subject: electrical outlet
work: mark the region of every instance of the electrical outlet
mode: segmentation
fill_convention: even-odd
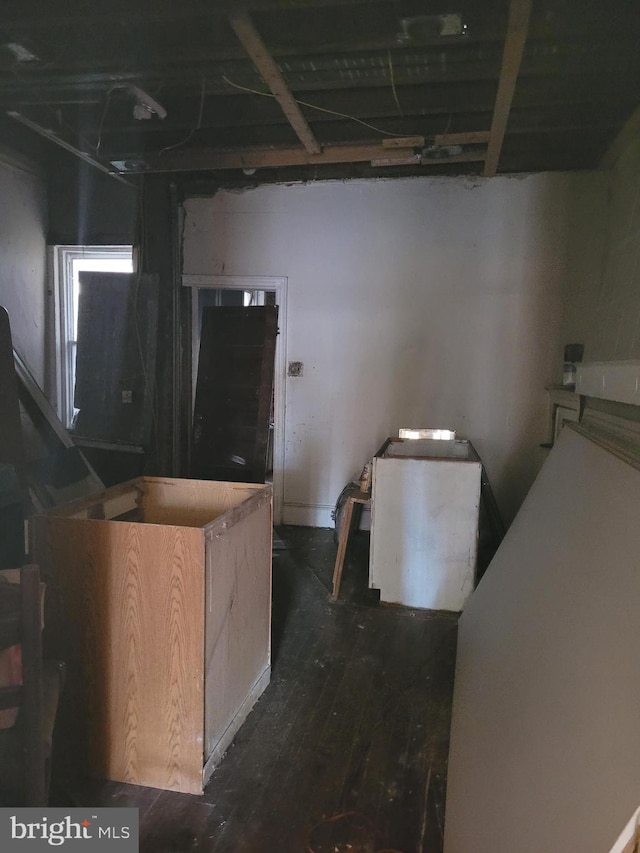
[[[288,363],[288,367],[287,374],[290,377],[299,377],[303,375],[303,363],[298,361],[293,361]]]

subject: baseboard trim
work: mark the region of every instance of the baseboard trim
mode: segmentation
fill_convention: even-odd
[[[315,505],[285,502],[283,506],[282,519],[284,524],[322,528],[328,528],[333,527],[334,523],[331,515],[334,509],[334,505]]]
[[[322,528],[334,528],[334,521],[332,515],[335,508],[333,505],[314,505],[294,503],[284,503],[282,514],[282,523],[286,525]],[[364,506],[360,514],[359,530],[371,530],[371,514],[369,506]]]

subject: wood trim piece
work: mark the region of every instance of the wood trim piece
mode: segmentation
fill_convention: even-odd
[[[382,140],[382,147],[385,149],[407,149],[420,148],[425,145],[425,140],[424,136],[408,136],[406,137],[402,137],[390,138]]]
[[[532,0],[511,0],[510,4],[507,31],[497,92],[484,170],[484,177],[493,177],[496,173],[523,53],[527,35],[532,4]]]
[[[349,544],[355,505],[370,505],[371,501],[370,494],[360,493],[356,495],[351,495],[347,498],[334,569],[332,584],[332,588],[331,601],[335,603],[338,599],[346,555]]]
[[[120,506],[119,499],[123,498],[127,500],[130,496],[132,501],[138,503],[145,490],[145,479],[137,478],[105,489],[103,485],[91,495],[75,499],[60,506],[52,508],[46,512],[47,516],[74,518],[87,518],[93,507],[99,506],[103,507],[105,518],[108,518],[107,507],[116,505]]]
[[[600,165],[600,169],[611,169],[624,151],[630,144],[640,133],[640,106],[638,106],[627,120],[602,158]]]
[[[174,150],[148,158],[145,172],[165,172],[259,168],[365,162],[369,162],[390,156],[387,150],[377,143],[325,146],[320,154],[311,154],[302,147],[291,147],[275,149],[263,148],[254,148],[233,150],[208,149]],[[442,165],[465,162],[482,162],[485,158],[485,151],[468,151],[449,158],[421,158],[422,165]]]
[[[232,509],[224,513],[224,515],[214,520],[203,528],[205,537],[205,541],[209,542],[213,539],[219,538],[227,531],[249,516],[265,503],[270,503],[272,498],[272,490],[270,486],[262,486],[258,484],[252,487],[256,489],[254,494]],[[253,486],[245,486],[248,490]]]
[[[229,16],[229,22],[239,40],[258,71],[275,97],[294,131],[308,152],[314,154],[319,154],[322,149],[310,127],[282,74],[255,27],[249,14],[245,12]]]
[[[434,146],[441,147],[450,145],[483,144],[488,142],[490,138],[490,131],[470,131],[472,132],[449,133],[437,134],[434,138]]]

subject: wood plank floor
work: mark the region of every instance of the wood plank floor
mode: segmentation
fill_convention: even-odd
[[[340,602],[331,605],[329,596],[335,551],[332,531],[285,527],[278,529],[286,548],[274,550],[274,655],[272,681],[200,797],[114,783],[59,780],[56,788],[78,805],[131,805],[140,807],[141,853],[185,853],[189,851],[214,851],[218,853],[389,853],[439,853],[442,849],[447,759],[457,625],[454,616],[376,605],[366,587],[366,534],[359,533],[347,563]]]

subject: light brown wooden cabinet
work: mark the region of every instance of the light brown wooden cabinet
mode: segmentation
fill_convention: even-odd
[[[90,772],[100,778],[198,794],[270,679],[272,503],[270,486],[191,480],[140,478],[32,520],[32,549],[50,583],[52,608],[47,617],[47,637],[53,651],[68,663],[69,675],[65,696],[66,716],[77,725],[77,748],[87,753]]]

